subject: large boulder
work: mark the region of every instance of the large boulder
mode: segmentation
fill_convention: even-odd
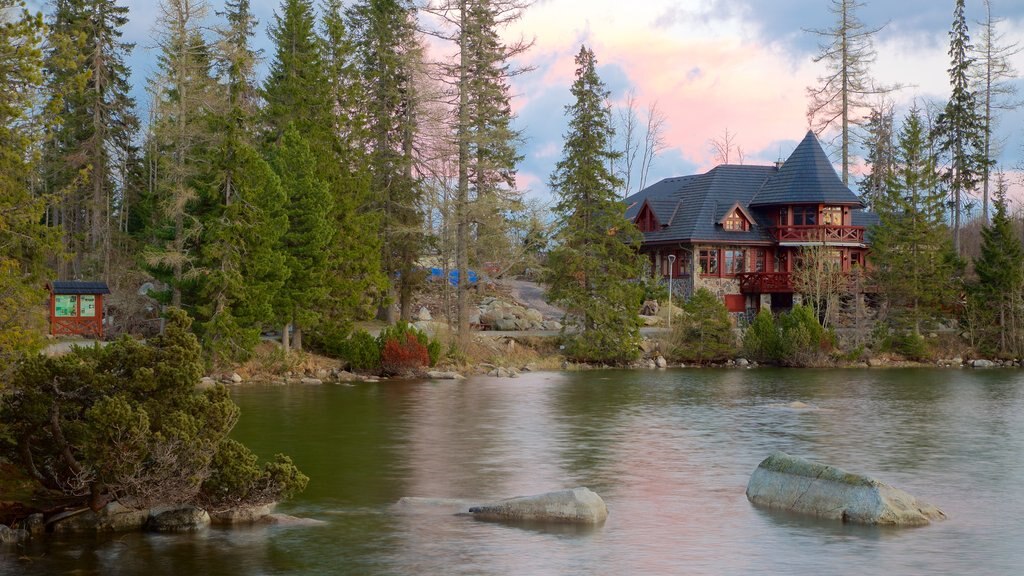
[[[866,476],[850,473],[838,468],[816,463],[781,452],[777,452],[761,462],[750,478],[746,493],[749,500],[756,505],[846,522],[877,525],[918,526],[945,518],[945,514],[934,506],[920,501],[903,491]]]
[[[512,498],[470,508],[469,513],[481,520],[503,521],[567,523],[578,524],[599,524],[607,518],[608,513],[606,505],[602,498],[597,494],[585,487],[546,493],[538,495]]]
[[[210,516],[205,510],[192,506],[183,506],[179,507],[164,507],[152,509],[145,526],[147,530],[159,532],[186,532],[195,531],[208,526],[211,522]]]

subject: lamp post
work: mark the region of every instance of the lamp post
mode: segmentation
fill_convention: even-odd
[[[676,254],[668,254],[669,268],[669,286],[668,309],[668,327],[671,332],[672,318],[672,306],[673,282],[674,263],[676,259]]]

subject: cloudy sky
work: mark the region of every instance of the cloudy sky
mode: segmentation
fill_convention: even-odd
[[[663,177],[701,172],[715,166],[709,141],[729,131],[743,149],[746,163],[769,163],[787,156],[808,129],[806,90],[825,69],[812,61],[819,38],[805,30],[832,26],[828,0],[537,0],[508,36],[532,39],[535,46],[521,59],[536,70],[516,78],[514,108],[526,140],[519,181],[532,197],[547,198],[547,178],[559,157],[566,124],[564,117],[575,66],[573,60],[582,43],[595,50],[600,73],[616,103],[621,103],[629,89],[635,90],[641,109],[654,101],[667,118],[666,149],[651,168],[650,182]],[[868,27],[886,26],[876,37],[877,61],[873,72],[878,81],[908,86],[895,96],[901,110],[917,99],[942,101],[948,97],[948,31],[952,22],[953,0],[866,0],[858,14]],[[132,9],[124,39],[138,44],[131,60],[136,86],[153,70],[153,23],[156,16],[156,0],[121,0]],[[1024,110],[1004,115],[997,134],[1006,141],[999,161],[1008,171],[1024,161]],[[1000,28],[1007,42],[1024,42],[1024,3],[1017,0],[991,0],[994,15],[1005,19]],[[281,2],[277,0],[251,0],[262,26],[256,43],[272,54],[264,29]],[[983,0],[967,0],[967,13],[972,36],[976,38],[983,13]],[[1013,59],[1017,71],[1024,71],[1024,53]]]

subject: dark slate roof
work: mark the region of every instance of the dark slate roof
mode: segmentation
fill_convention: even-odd
[[[768,178],[776,173],[775,166],[721,165],[704,174],[665,179],[627,198],[627,218],[634,220],[645,200],[651,207],[663,228],[644,234],[644,241],[648,243],[702,240],[743,243],[766,243],[771,241],[767,228],[770,222],[757,220],[749,231],[726,231],[717,223],[734,204],[747,205]]]
[[[102,282],[61,281],[51,281],[50,286],[54,294],[109,294],[110,291],[106,283]]]
[[[808,131],[805,137],[788,158],[775,176],[766,182],[750,203],[751,208],[780,204],[815,204],[819,203],[865,207],[860,198],[844,185],[812,132]]]

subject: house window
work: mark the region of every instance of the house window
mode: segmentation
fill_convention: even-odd
[[[718,249],[714,249],[710,250],[700,250],[700,270],[702,275],[716,275],[719,273],[718,260]]]
[[[763,249],[756,249],[754,252],[754,264],[753,269],[757,272],[765,272],[766,251]]]
[[[784,207],[779,209],[779,215],[778,226],[785,226],[789,225],[789,213],[788,208]]]
[[[862,266],[861,257],[861,252],[851,252],[851,268],[858,267]]]
[[[745,231],[749,228],[747,221],[737,210],[733,210],[723,221],[723,228],[728,231]]]
[[[842,207],[836,206],[825,206],[822,211],[822,223],[827,226],[841,226],[843,223],[843,216]]]
[[[726,249],[724,252],[725,267],[724,272],[727,274],[732,274],[741,273],[745,271],[746,250]]]
[[[809,226],[817,224],[817,207],[813,206],[799,206],[793,208],[793,225],[797,226],[801,226],[805,225]]]
[[[689,263],[688,258],[689,254],[685,252],[681,253],[677,252],[672,274],[675,278],[689,273]],[[669,261],[668,255],[664,255],[661,260],[662,264],[662,277],[669,277],[670,262]]]

